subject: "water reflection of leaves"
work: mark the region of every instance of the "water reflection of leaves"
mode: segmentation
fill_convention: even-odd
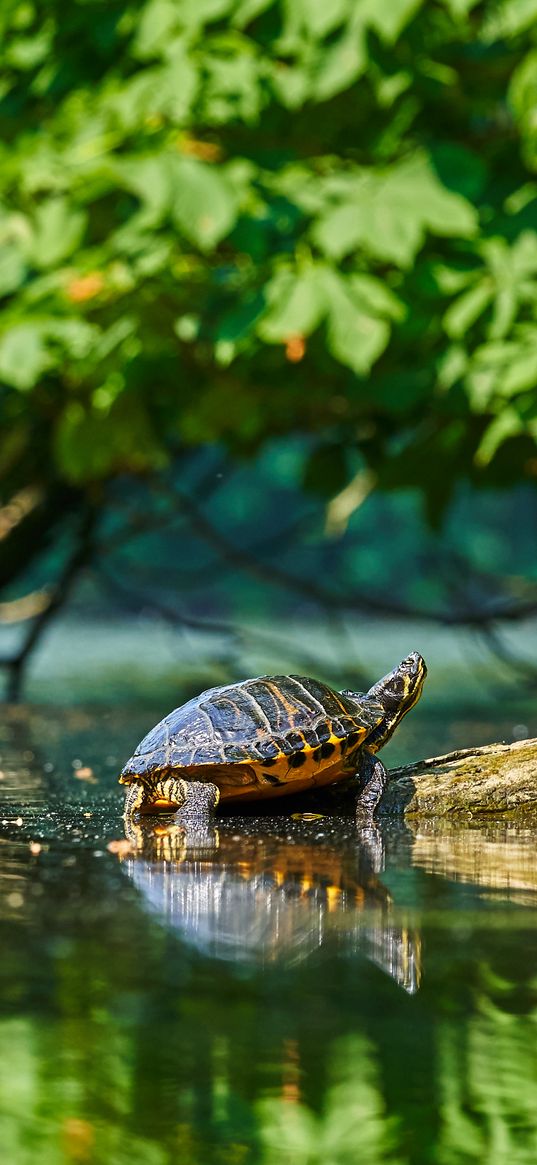
[[[80,1157],[89,1141],[84,1122],[93,1130],[92,1164],[183,1165],[276,1165],[276,1161],[303,1165],[452,1164],[533,1165],[537,1159],[536,1088],[537,997],[536,993],[537,939],[529,912],[516,909],[497,914],[465,912],[464,896],[456,892],[441,921],[423,915],[428,971],[421,990],[411,998],[366,964],[361,968],[344,928],[345,950],[334,960],[327,951],[286,968],[273,961],[244,974],[242,967],[201,959],[140,911],[140,898],[120,875],[132,858],[99,857],[77,845],[77,864],[65,869],[63,861],[74,857],[62,843],[32,855],[28,836],[4,843],[7,874],[27,874],[26,885],[43,890],[39,898],[28,897],[27,910],[2,919],[0,978],[7,1013],[0,1016],[0,1143],[8,1165],[66,1165],[66,1139]],[[177,826],[177,846],[161,826],[157,840],[159,859],[151,863],[152,838],[133,861],[168,867],[171,882],[184,866],[201,870],[200,885],[208,864],[245,882],[265,872],[273,853],[288,854],[282,885],[309,874],[301,853],[312,827],[293,826],[291,838],[264,832],[265,849],[254,836],[230,832],[236,827],[220,822],[220,849],[186,846],[187,831]],[[334,850],[342,882],[360,867],[381,917],[386,894],[373,858],[348,838],[312,840],[307,847],[311,865],[317,852],[334,882]],[[531,854],[534,836],[488,825],[483,837],[506,851],[518,840]],[[367,916],[369,908],[338,909],[326,915],[328,929]],[[406,848],[398,850],[398,867],[407,869]],[[442,830],[452,841],[461,830]]]
[[[324,1093],[322,1111],[317,1113],[305,1104],[280,1097],[265,1097],[256,1106],[263,1149],[263,1165],[281,1165],[282,1160],[297,1165],[353,1165],[358,1160],[374,1165],[394,1161],[396,1121],[388,1115],[383,1101],[374,1049],[365,1037],[353,1036],[338,1041],[333,1050],[331,1069],[332,1079]]]

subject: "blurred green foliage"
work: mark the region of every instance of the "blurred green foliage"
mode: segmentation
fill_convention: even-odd
[[[537,178],[537,1],[405,0],[152,0],[142,5],[120,0],[5,0],[0,16],[4,46],[0,67],[0,290],[3,308],[0,329],[0,480],[58,479],[84,491],[117,474],[160,470],[186,445],[223,442],[236,454],[250,454],[268,437],[297,430],[319,434],[303,476],[308,486],[325,488],[327,462],[334,491],[350,479],[348,446],[359,452],[381,488],[419,487],[437,520],[460,476],[499,486],[537,474]]]
[[[442,976],[422,1000],[397,995],[355,961],[346,969],[336,960],[311,970],[265,971],[265,979],[232,977],[226,965],[192,965],[156,927],[151,934],[151,953],[136,945],[130,953],[128,927],[117,921],[105,928],[118,927],[123,946],[112,944],[114,959],[106,959],[98,942],[64,940],[43,963],[48,980],[33,984],[34,998],[27,996],[31,959],[21,967],[11,1004],[0,1017],[0,1126],[6,1160],[12,1165],[67,1165],[79,1162],[149,1165],[278,1165],[353,1165],[359,1159],[375,1165],[480,1165],[484,1160],[492,1165],[533,1165],[537,1151],[534,989],[522,997],[520,981],[500,977],[487,962],[465,952],[464,971],[474,979],[468,989],[457,967],[452,930],[440,943],[445,961]],[[509,947],[511,957],[520,932],[514,929]],[[331,998],[331,975],[335,981],[338,1004]]]

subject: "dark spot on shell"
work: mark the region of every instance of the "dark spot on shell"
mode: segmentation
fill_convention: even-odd
[[[326,758],[333,754],[335,750],[335,745],[329,742],[324,742],[321,747],[321,757]]]
[[[285,783],[281,779],[277,777],[273,774],[265,773],[265,771],[262,775],[263,779],[272,786],[276,787],[281,785]]]
[[[321,723],[316,729],[318,741],[327,741],[331,734],[331,730],[329,725]]]
[[[295,732],[291,732],[287,734],[287,740],[294,750],[303,750],[305,746],[305,741],[299,733]]]
[[[321,760],[321,748],[320,746],[314,750],[312,754],[313,758],[316,762]]]
[[[347,739],[347,747],[351,747],[359,742],[360,738],[360,733],[356,731],[350,733]]]
[[[275,757],[265,757],[263,762],[265,767],[271,767],[277,763],[277,758]]]
[[[294,752],[289,758],[289,762],[290,766],[294,768],[302,766],[305,762],[306,758],[303,752]]]

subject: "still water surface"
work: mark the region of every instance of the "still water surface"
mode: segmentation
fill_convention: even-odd
[[[537,1146],[537,832],[520,824],[385,824],[360,838],[350,818],[296,819],[278,805],[278,816],[227,817],[196,833],[161,823],[125,831],[116,779],[119,763],[142,733],[132,710],[122,715],[56,708],[5,711],[0,752],[0,1146],[5,1165],[86,1163],[124,1165],[291,1165],[516,1163],[536,1165]]]

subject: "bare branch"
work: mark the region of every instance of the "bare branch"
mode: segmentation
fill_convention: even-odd
[[[46,626],[64,603],[69,594],[82,566],[86,564],[91,554],[91,540],[95,522],[95,511],[87,507],[83,512],[74,548],[52,590],[48,604],[38,614],[19,652],[12,658],[1,662],[8,670],[7,697],[16,702],[20,697],[26,665]]]
[[[0,602],[0,623],[8,624],[26,621],[39,615],[45,611],[52,601],[53,591],[47,587],[41,588],[14,600]]]
[[[138,612],[144,607],[148,608],[175,627],[181,626],[193,630],[236,636],[234,626],[225,622],[203,617],[198,617],[170,605],[161,599],[152,595],[138,591],[131,583],[119,578],[100,562],[93,565],[96,572],[109,591],[121,599],[125,605]]]
[[[16,526],[38,506],[42,500],[43,494],[41,489],[36,486],[28,486],[18,491],[5,505],[0,507],[0,540],[7,538]]]

